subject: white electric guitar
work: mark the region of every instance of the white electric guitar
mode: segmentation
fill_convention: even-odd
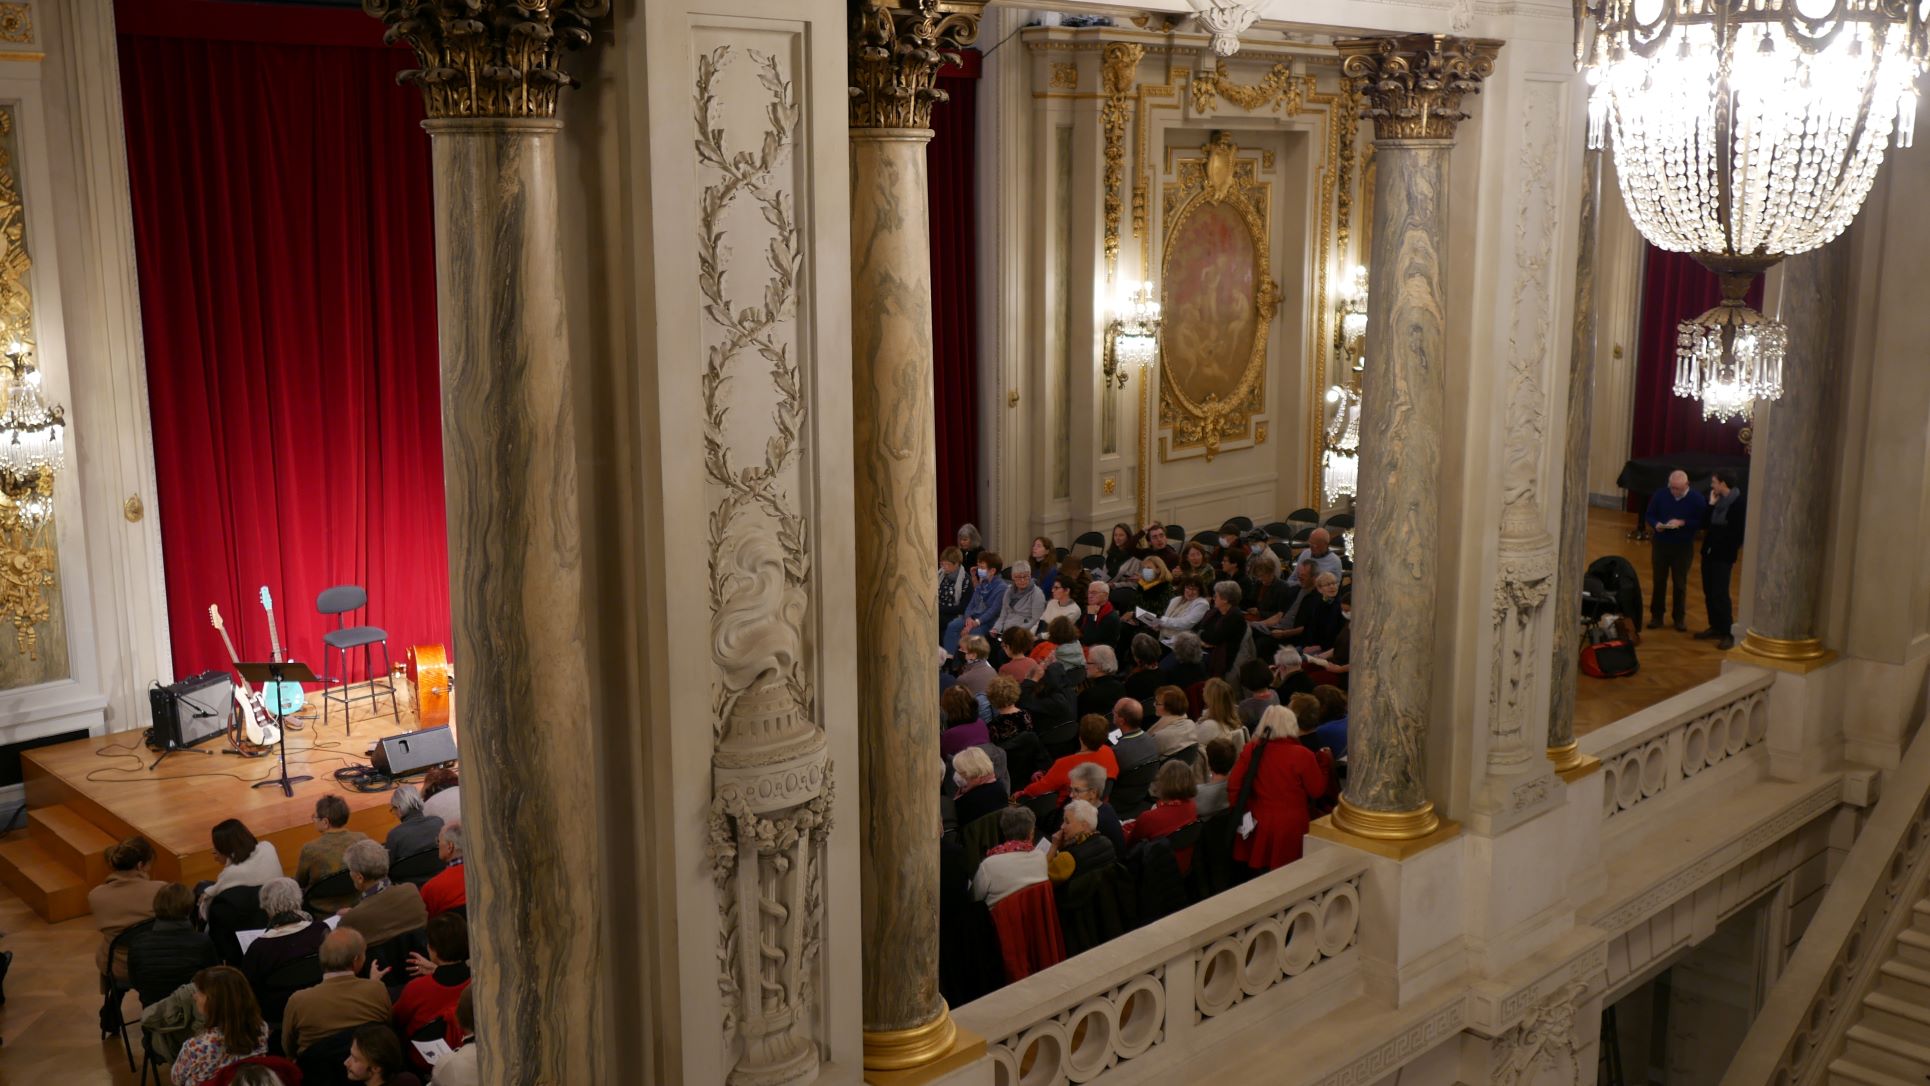
[[[271,716],[257,693],[245,679],[240,679],[234,689],[234,697],[239,713],[241,738],[254,746],[271,746],[279,740],[279,732]],[[239,677],[240,660],[216,605],[210,605],[209,614],[212,625],[220,634]]]

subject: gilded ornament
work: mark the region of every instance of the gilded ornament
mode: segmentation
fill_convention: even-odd
[[[1078,83],[1078,69],[1076,63],[1068,62],[1052,62],[1050,66],[1049,87],[1056,89],[1076,90]]]
[[[26,3],[0,3],[0,42],[27,44],[34,42],[34,31],[31,6]]]
[[[930,129],[933,105],[948,98],[937,86],[938,71],[962,49],[976,42],[984,3],[970,0],[860,0],[852,6],[850,127],[865,129]]]
[[[0,477],[0,612],[14,628],[20,654],[38,661],[39,626],[52,618],[50,595],[58,579],[58,557],[51,515],[35,516],[32,509],[52,506],[54,476],[44,471],[28,478]],[[11,341],[30,345],[34,338],[34,313],[29,285],[32,263],[27,250],[25,214],[14,162],[15,108],[0,106],[0,247],[0,327]],[[0,379],[0,404],[9,393],[7,381]]]
[[[1109,281],[1116,270],[1119,245],[1119,232],[1123,206],[1122,190],[1124,173],[1125,139],[1128,115],[1131,110],[1131,96],[1138,65],[1145,52],[1144,45],[1127,42],[1106,43],[1102,56],[1101,77],[1105,98],[1100,113],[1104,144],[1103,226],[1104,232],[1104,253]]]
[[[1104,495],[1109,496],[1113,495],[1117,488],[1117,476],[1107,476],[1102,483],[1102,491]]]
[[[385,42],[404,42],[413,49],[422,67],[401,72],[398,80],[421,88],[429,118],[554,118],[560,88],[578,83],[560,67],[563,51],[583,47],[591,41],[591,21],[609,11],[609,0],[363,0],[363,9],[386,24]]]
[[[1413,34],[1400,36],[1346,39],[1334,43],[1342,56],[1342,74],[1354,82],[1364,101],[1363,115],[1375,121],[1375,139],[1453,139],[1457,123],[1469,115],[1461,110],[1463,96],[1479,93],[1480,82],[1492,74],[1496,55],[1503,44],[1500,40],[1463,38],[1434,34]]]
[[[1291,117],[1301,112],[1314,88],[1314,77],[1310,74],[1296,78],[1288,63],[1276,63],[1257,84],[1243,85],[1233,81],[1225,58],[1216,60],[1214,72],[1195,74],[1191,84],[1193,111],[1202,115],[1212,111],[1216,96],[1240,108],[1250,111],[1269,109]]]

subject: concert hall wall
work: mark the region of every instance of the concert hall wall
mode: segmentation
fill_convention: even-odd
[[[382,45],[380,24],[354,8],[329,10],[172,0],[120,0],[116,8],[130,179],[174,671],[180,676],[227,664],[226,653],[208,618],[209,604],[220,606],[243,657],[265,658],[269,642],[256,591],[269,586],[287,650],[321,671],[320,635],[334,623],[315,613],[316,594],[333,583],[361,584],[372,600],[363,622],[384,627],[397,660],[412,642],[448,642],[450,621],[441,451],[429,151],[419,95],[394,83],[412,54]]]

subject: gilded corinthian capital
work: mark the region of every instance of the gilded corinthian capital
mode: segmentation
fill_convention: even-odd
[[[850,125],[854,128],[930,128],[933,104],[947,97],[936,85],[938,71],[954,51],[976,42],[984,0],[852,0]]]
[[[1453,139],[1457,122],[1469,116],[1460,109],[1462,96],[1479,93],[1481,81],[1493,73],[1496,55],[1503,43],[1492,39],[1471,39],[1432,34],[1336,40],[1335,44],[1342,57],[1342,75],[1355,81],[1364,105],[1360,114],[1375,121],[1375,139]]]
[[[387,24],[386,42],[406,41],[423,66],[400,73],[399,81],[419,86],[424,94],[427,114],[432,118],[553,118],[560,88],[577,84],[560,66],[562,52],[589,44],[591,20],[608,11],[609,0],[363,0],[364,11]]]

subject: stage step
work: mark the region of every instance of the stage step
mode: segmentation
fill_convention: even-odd
[[[41,847],[31,836],[18,835],[0,842],[0,882],[25,901],[44,920],[54,923],[86,915],[90,912],[86,896],[88,888],[79,875]]]
[[[29,835],[48,853],[62,862],[89,887],[104,881],[109,870],[104,852],[116,839],[72,808],[58,804],[27,810]]]

